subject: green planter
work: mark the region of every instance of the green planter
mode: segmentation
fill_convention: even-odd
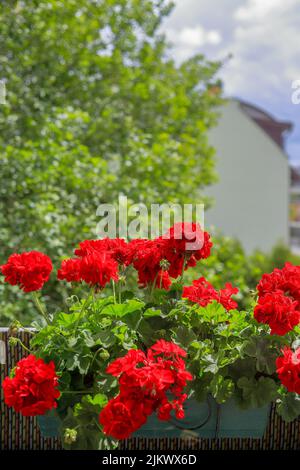
[[[174,418],[167,422],[161,421],[154,415],[149,418],[146,424],[135,433],[132,437],[145,437],[150,438],[191,436],[205,438],[235,438],[239,437],[250,438],[262,438],[267,427],[270,411],[270,404],[260,408],[255,408],[242,410],[236,406],[233,400],[230,400],[224,404],[218,405],[212,397],[208,397],[206,402],[200,403],[192,399],[188,400],[185,405],[185,417],[182,421]]]
[[[40,432],[43,438],[54,438],[59,436],[60,435],[60,431],[61,421],[58,416],[54,415],[44,415],[42,416],[37,416],[37,423],[40,429]]]
[[[268,423],[270,411],[270,404],[260,408],[255,408],[242,410],[236,406],[233,400],[230,400],[224,404],[218,405],[212,397],[208,397],[206,402],[200,403],[192,399],[188,400],[185,405],[185,418],[182,420],[178,420],[174,417],[168,422],[158,420],[155,414],[148,418],[147,423],[131,436],[133,437],[160,438],[163,437],[178,437],[191,436],[205,438],[262,438]],[[56,415],[37,416],[37,422],[40,428],[41,435],[46,438],[54,438],[59,436],[61,421]]]

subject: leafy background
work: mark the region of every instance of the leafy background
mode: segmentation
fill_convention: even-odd
[[[48,254],[56,264],[81,240],[93,237],[97,222],[96,209],[100,203],[116,202],[119,194],[127,194],[129,202],[160,203],[187,203],[201,200],[208,204],[201,189],[215,181],[214,154],[207,137],[208,130],[216,123],[218,107],[222,101],[222,85],[216,76],[221,64],[212,62],[200,54],[178,65],[169,57],[167,40],[158,32],[162,21],[171,11],[172,3],[167,0],[30,0],[2,0],[0,7],[0,77],[7,81],[7,104],[0,107],[0,264],[14,251],[37,249]],[[202,271],[219,285],[230,277],[241,287],[243,297],[255,285],[262,269],[271,259],[260,254],[248,260],[237,242],[219,238],[220,247]],[[1,283],[0,288],[0,323],[6,325],[14,316],[28,323],[36,314],[27,296]],[[68,293],[52,279],[44,293],[44,300],[50,300],[53,312]]]

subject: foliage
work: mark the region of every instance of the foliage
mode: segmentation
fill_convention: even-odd
[[[271,272],[275,268],[281,269],[287,261],[295,265],[300,265],[300,257],[293,254],[287,246],[281,243],[276,244],[269,253],[264,253],[258,250],[250,254],[247,254],[238,240],[217,233],[213,235],[213,241],[214,245],[210,257],[203,261],[191,271],[186,271],[185,276],[185,283],[191,283],[192,280],[202,275],[217,288],[222,288],[228,281],[239,288],[238,302],[240,307],[246,309],[250,308],[253,303],[255,288],[263,274]]]
[[[213,150],[208,143],[207,132],[216,122],[216,110],[220,102],[221,87],[215,75],[220,64],[207,61],[204,56],[196,56],[178,66],[169,58],[166,40],[159,30],[161,23],[173,6],[168,0],[105,0],[101,1],[71,0],[2,0],[0,7],[0,77],[7,80],[7,104],[0,107],[0,218],[1,262],[11,252],[39,248],[57,261],[76,240],[93,237],[96,226],[96,209],[100,203],[116,202],[119,193],[126,194],[131,201],[144,203],[181,202],[188,203],[200,198],[201,189],[215,180]],[[12,302],[13,292],[6,291],[1,298],[1,318],[6,324],[14,309]],[[33,312],[23,306],[14,313],[20,318],[32,319]],[[47,288],[58,301],[62,299],[61,289],[54,285]]]
[[[51,315],[48,325],[43,318],[33,324],[37,331],[33,334],[30,345],[31,353],[47,361],[54,360],[59,378],[59,387],[61,394],[56,412],[62,421],[61,430],[66,449],[93,449],[114,448],[118,443],[103,433],[98,418],[100,412],[109,400],[116,396],[118,389],[117,379],[106,373],[107,366],[114,360],[124,355],[131,349],[140,349],[144,351],[160,339],[173,342],[187,351],[187,368],[194,377],[188,388],[188,394],[201,402],[210,394],[220,405],[233,398],[241,409],[264,406],[272,401],[278,402],[278,413],[289,422],[299,416],[299,395],[288,392],[281,384],[276,372],[276,360],[284,346],[293,344],[294,348],[298,347],[300,331],[298,326],[284,336],[270,335],[269,326],[257,323],[253,316],[253,306],[246,310],[227,310],[218,302],[214,300],[204,307],[181,299],[182,281],[174,282],[170,290],[155,289],[154,285],[140,290],[137,299],[135,290],[127,291],[123,280],[116,283],[113,296],[91,290],[86,298],[71,297],[69,311],[59,311]]]

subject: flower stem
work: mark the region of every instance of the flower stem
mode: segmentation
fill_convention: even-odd
[[[83,303],[80,311],[79,314],[75,327],[75,331],[77,331],[80,321],[81,320],[83,316],[84,310],[87,304],[90,299],[91,296],[95,297],[94,296],[94,290],[92,289],[89,293],[89,294]]]
[[[13,346],[17,344],[15,343],[19,343],[24,350],[31,354],[31,350],[26,346],[25,345],[19,338],[12,337],[14,341],[12,344],[12,342],[10,343],[12,347]]]
[[[182,286],[183,283],[184,273],[186,265],[188,258],[188,257],[186,254],[184,257],[182,269],[181,275],[179,281],[179,282]]]
[[[38,295],[37,292],[33,292],[33,299],[36,306],[38,310],[45,320],[48,325],[51,323],[47,313],[46,312],[43,307],[41,303]]]
[[[113,290],[114,304],[118,303],[116,301],[116,291],[115,282],[112,278],[112,286]]]

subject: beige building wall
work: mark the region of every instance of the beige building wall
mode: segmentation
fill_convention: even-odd
[[[250,252],[257,248],[268,252],[278,241],[289,242],[289,191],[290,179],[288,158],[280,148],[240,107],[238,101],[230,101],[223,109],[218,126],[211,132],[210,141],[216,149],[216,168],[220,181],[205,192],[215,198],[214,207],[206,212],[205,219],[206,227],[213,225],[226,235],[238,238],[246,250]]]

